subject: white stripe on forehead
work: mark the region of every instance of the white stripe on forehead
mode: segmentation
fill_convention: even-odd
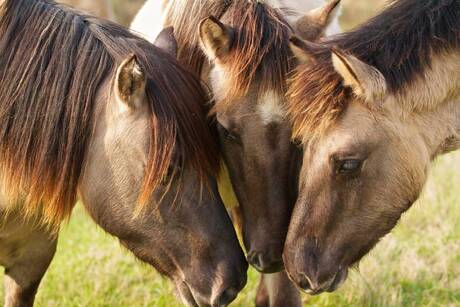
[[[274,122],[278,122],[282,121],[285,117],[286,113],[281,97],[276,93],[272,91],[268,91],[263,95],[259,98],[259,102],[257,108],[258,113],[264,124],[269,124]]]

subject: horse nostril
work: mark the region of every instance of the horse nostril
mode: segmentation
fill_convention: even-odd
[[[247,259],[249,263],[257,269],[259,269],[261,266],[260,258],[259,253],[258,253],[254,251],[250,251],[248,254]]]
[[[223,306],[227,305],[233,301],[237,296],[239,291],[237,290],[239,289],[232,287],[228,287],[230,288],[225,289],[214,301],[212,305],[215,306]]]
[[[250,264],[260,272],[265,273],[273,273],[281,271],[283,268],[283,261],[279,258],[275,258],[268,254],[264,253],[256,252],[252,251],[248,253],[247,259]]]
[[[305,275],[302,275],[299,280],[298,283],[298,285],[301,289],[306,291],[311,289],[310,287],[310,283],[308,279]]]
[[[298,281],[297,280],[297,285],[303,290],[309,294],[313,295],[322,292],[319,285],[317,281],[310,278],[306,275],[305,274],[301,274]]]

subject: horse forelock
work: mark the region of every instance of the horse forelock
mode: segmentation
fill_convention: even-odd
[[[247,94],[250,86],[256,82],[260,92],[274,91],[284,95],[286,88],[286,80],[291,67],[291,56],[289,48],[289,37],[292,32],[290,26],[284,17],[287,13],[283,10],[274,8],[262,1],[249,0],[216,1],[200,0],[196,1],[188,0],[180,1],[172,0],[169,5],[166,24],[174,27],[176,37],[179,43],[178,59],[196,73],[200,74],[204,64],[207,60],[200,46],[198,29],[200,21],[211,14],[235,29],[235,39],[229,55],[224,58],[227,82],[225,88],[221,87],[224,93],[213,93],[222,98],[216,108],[229,108],[232,102],[238,101]]]
[[[69,217],[76,200],[77,188],[94,124],[94,114],[97,97],[101,90],[112,90],[104,87],[115,73],[117,64],[132,53],[136,54],[148,78],[147,95],[152,115],[152,138],[148,164],[145,175],[142,196],[150,195],[160,182],[158,178],[164,176],[173,158],[173,151],[198,171],[202,181],[207,175],[217,173],[219,156],[213,137],[207,125],[203,101],[205,97],[197,80],[156,48],[117,25],[84,15],[46,0],[6,0],[1,6],[0,33],[0,152],[1,179],[11,201],[26,199],[22,208],[27,216],[41,211],[42,222],[56,228],[63,219]]]
[[[289,103],[288,112],[293,122],[294,132],[293,137],[301,139],[307,139],[315,135],[319,135],[334,123],[346,109],[353,95],[350,89],[343,86],[341,77],[335,70],[331,61],[331,48],[338,48],[344,52],[351,54],[368,64],[372,65],[380,71],[386,80],[390,94],[398,94],[404,96],[406,91],[416,82],[423,81],[435,57],[441,57],[450,52],[457,52],[460,45],[460,2],[449,0],[433,0],[422,2],[415,0],[399,0],[392,3],[386,10],[355,30],[331,38],[324,42],[313,54],[314,62],[299,66],[290,80],[288,97]]]
[[[220,98],[215,108],[224,111],[238,101],[243,101],[241,98],[247,95],[252,86],[256,86],[260,96],[268,92],[274,92],[281,96],[285,95],[287,78],[292,66],[289,45],[289,38],[292,33],[292,29],[284,17],[284,13],[281,9],[273,8],[269,4],[259,1],[234,0],[221,19],[235,29],[234,41],[228,55],[222,59],[226,77],[225,87],[220,88],[224,92],[217,94]]]

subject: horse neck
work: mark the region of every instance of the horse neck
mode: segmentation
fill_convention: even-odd
[[[444,103],[437,108],[423,113],[416,113],[412,115],[413,122],[426,144],[432,159],[433,159],[442,154],[460,149],[460,97],[456,97],[456,98]]]
[[[460,77],[458,74],[460,67],[460,51],[459,53],[441,56],[433,60],[431,68],[426,71],[423,79],[418,80],[404,91],[405,93],[394,96],[390,99],[393,106],[402,122],[409,125],[409,128],[415,128],[424,140],[430,153],[432,158],[448,152],[460,149]]]

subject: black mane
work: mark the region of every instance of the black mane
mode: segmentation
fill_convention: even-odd
[[[342,78],[334,69],[331,58],[331,49],[336,48],[353,55],[359,59],[377,68],[385,77],[390,93],[399,93],[416,80],[423,78],[425,70],[430,67],[434,57],[457,50],[460,46],[460,0],[400,0],[394,2],[380,14],[354,30],[334,37],[315,46],[311,51],[314,55],[315,59],[314,63],[300,65],[290,81],[288,94],[289,100],[289,111],[293,124],[293,136],[301,138],[325,129],[339,117],[347,107],[352,94],[350,88],[343,86]]]
[[[440,54],[460,47],[460,1],[456,0],[400,0],[392,3],[386,10],[355,30],[333,38],[328,44],[334,45],[356,56],[361,60],[379,69],[385,77],[391,91],[396,91],[422,74],[425,68],[430,66],[433,55]]]

